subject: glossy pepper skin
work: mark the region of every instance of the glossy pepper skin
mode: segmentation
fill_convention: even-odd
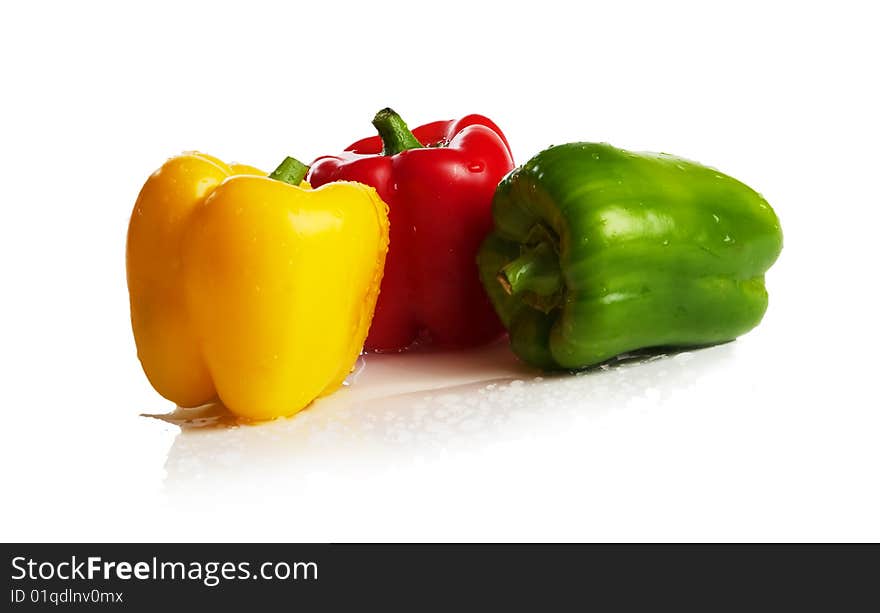
[[[145,182],[135,205],[128,232],[127,268],[132,324],[140,361],[151,384],[161,395],[186,408],[220,399],[227,408],[244,419],[261,420],[294,414],[319,396],[334,391],[346,377],[362,347],[375,304],[388,242],[387,208],[372,188],[352,183],[334,183],[315,191],[300,183],[305,166],[291,184],[265,176],[254,168],[227,164],[205,154],[189,153],[170,159]]]
[[[376,312],[365,346],[370,350],[392,351],[404,349],[419,338],[429,338],[434,345],[450,347],[475,346],[495,339],[504,331],[481,285],[473,262],[480,244],[491,229],[491,199],[499,180],[514,167],[508,143],[494,122],[476,114],[454,121],[438,121],[410,130],[391,109],[383,109],[373,121],[381,136],[360,140],[338,155],[315,159],[307,178],[315,187],[337,180],[357,181],[373,186],[390,208],[391,242]]]
[[[735,339],[760,323],[768,303],[763,276],[782,250],[782,235],[778,217],[761,195],[742,183],[711,168],[666,154],[632,153],[605,144],[575,143],[547,148],[500,182],[493,204],[495,231],[485,240],[478,258],[481,278],[510,335],[513,351],[525,362],[544,369],[576,369],[595,365],[623,353],[644,348],[701,346]]]

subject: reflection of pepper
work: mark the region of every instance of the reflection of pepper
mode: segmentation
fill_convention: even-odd
[[[474,261],[480,243],[491,228],[491,198],[499,180],[514,166],[505,138],[492,121],[475,114],[456,121],[438,121],[409,131],[402,119],[390,109],[383,109],[372,122],[381,135],[356,142],[340,155],[323,157],[313,163],[308,179],[315,186],[342,179],[362,182],[375,187],[390,208],[391,244],[375,316],[365,345],[368,349],[395,350],[404,348],[420,336],[428,336],[437,345],[457,347],[480,344],[496,338],[503,330],[480,284]]]
[[[525,361],[543,368],[579,368],[596,364],[625,352],[649,347],[706,345],[733,339],[758,325],[768,304],[763,275],[781,253],[782,237],[779,221],[769,204],[757,193],[740,182],[713,169],[665,154],[636,154],[603,144],[575,143],[547,148],[500,183],[493,205],[496,231],[486,239],[478,259],[483,281],[510,335],[513,350]]]
[[[374,306],[387,247],[388,224],[385,207],[372,188],[352,183],[334,183],[316,191],[299,185],[307,168],[288,158],[269,179],[250,167],[231,166],[204,154],[187,154],[170,159],[147,180],[135,204],[128,233],[127,264],[132,324],[139,356],[148,379],[160,394],[182,406],[193,407],[219,398],[231,411],[244,418],[265,419],[296,413],[318,396],[334,391],[349,373],[365,338]]]

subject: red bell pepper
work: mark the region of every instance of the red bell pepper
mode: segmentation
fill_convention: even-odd
[[[411,130],[392,109],[382,109],[372,121],[380,135],[357,141],[340,155],[320,157],[312,165],[307,179],[314,188],[338,180],[357,181],[374,187],[390,208],[390,245],[377,306],[365,347],[369,350],[401,350],[420,338],[439,346],[458,347],[478,345],[495,339],[504,331],[480,283],[475,258],[481,242],[492,229],[491,202],[497,184],[514,166],[508,143],[498,127],[484,116],[470,115],[455,121],[436,121]]]

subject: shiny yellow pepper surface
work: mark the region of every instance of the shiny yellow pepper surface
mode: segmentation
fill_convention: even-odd
[[[374,310],[388,246],[388,208],[371,187],[349,182],[332,183],[315,190],[301,182],[306,167],[289,158],[269,177],[253,167],[227,164],[206,154],[189,153],[170,159],[146,181],[135,204],[129,227],[126,258],[132,325],[140,361],[151,384],[160,394],[183,407],[194,407],[219,399],[230,411],[245,419],[262,420],[295,414],[315,398],[336,391],[350,371],[363,345]]]

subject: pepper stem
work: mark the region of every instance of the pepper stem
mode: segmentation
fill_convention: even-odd
[[[384,108],[377,113],[372,121],[373,126],[377,129],[383,144],[382,155],[390,156],[409,149],[422,148],[422,145],[409,129],[403,119],[393,110],[389,108]]]
[[[527,290],[543,297],[550,297],[560,292],[563,286],[563,282],[557,254],[547,242],[541,242],[536,247],[526,250],[516,259],[504,266],[498,274],[497,279],[507,294],[516,295]]]
[[[270,179],[275,179],[293,185],[298,185],[302,182],[309,170],[309,167],[296,159],[288,156],[279,165],[269,176]]]

